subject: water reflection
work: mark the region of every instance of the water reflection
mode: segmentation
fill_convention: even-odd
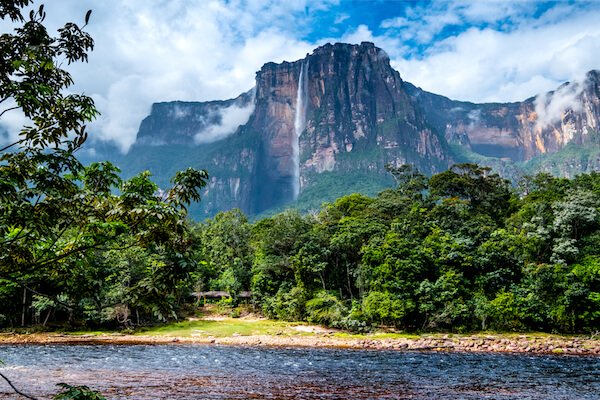
[[[424,353],[319,349],[276,349],[190,345],[119,346],[105,345],[26,345],[20,346],[0,346],[0,358],[7,364],[0,369],[25,391],[40,398],[49,398],[56,383],[85,384],[100,390],[112,399],[403,399],[597,399],[600,392],[600,357],[538,356],[499,354]],[[0,390],[0,398],[18,398],[2,383]]]

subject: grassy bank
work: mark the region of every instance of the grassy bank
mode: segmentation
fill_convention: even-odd
[[[143,328],[136,332],[137,335],[180,337],[199,337],[197,336],[217,337],[242,336],[296,334],[302,332],[293,328],[297,326],[301,326],[301,324],[261,319],[256,320],[232,318],[221,318],[217,320],[208,320],[202,319],[185,321],[149,328]]]
[[[26,334],[20,333],[5,333],[0,335],[0,343],[53,343],[154,344],[179,343],[212,344],[252,346],[307,347],[323,347],[398,350],[416,351],[420,350],[441,351],[536,353],[553,354],[600,355],[600,340],[589,336],[579,335],[562,335],[534,332],[525,333],[483,332],[468,334],[434,333],[412,334],[389,332],[383,330],[360,334],[342,331],[304,323],[277,321],[253,317],[238,318],[216,315],[208,316],[129,332],[107,331],[43,332]]]

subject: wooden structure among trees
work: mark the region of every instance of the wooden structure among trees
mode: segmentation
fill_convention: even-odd
[[[205,292],[194,292],[191,294],[198,299],[198,303],[202,298],[204,303],[206,305],[206,299],[215,299],[228,298],[232,297],[229,292],[225,291],[207,291]],[[237,298],[244,299],[250,299],[252,296],[252,292],[248,291],[242,291],[237,294]]]

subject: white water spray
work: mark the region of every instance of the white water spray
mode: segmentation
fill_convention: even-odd
[[[293,177],[293,197],[296,201],[300,192],[300,174],[299,139],[306,126],[306,108],[308,88],[308,74],[309,62],[307,61],[302,63],[298,81],[298,85],[296,101],[296,108],[295,112],[294,129],[295,136],[293,142],[293,160],[294,164]]]

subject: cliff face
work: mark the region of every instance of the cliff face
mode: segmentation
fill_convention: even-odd
[[[224,117],[228,112],[250,108],[253,101],[253,91],[249,91],[233,99],[220,101],[200,102],[190,102],[178,101],[158,103],[153,104],[150,115],[141,122],[136,141],[136,145],[160,145],[206,143],[221,139],[217,137],[206,137],[216,131],[214,127],[222,126]]]
[[[448,166],[450,159],[444,140],[434,133],[405,91],[404,84],[398,73],[390,67],[387,54],[369,42],[354,46],[340,44],[323,46],[308,57],[308,99],[306,132],[300,137],[301,167],[302,172],[321,172],[338,168],[345,169],[356,168],[356,159],[377,148],[380,154],[367,160],[363,166],[371,169],[381,167],[388,162],[399,164],[410,162],[430,173]]]
[[[180,166],[184,162],[208,169],[211,176],[202,205],[205,214],[210,215],[221,209],[237,207],[252,215],[294,201],[306,189],[318,182],[322,173],[352,174],[362,169],[383,180],[387,175],[383,165],[413,163],[429,174],[445,169],[451,161],[445,139],[437,136],[411,101],[397,72],[390,67],[387,54],[370,43],[358,45],[339,44],[322,46],[302,60],[278,64],[267,63],[257,72],[255,90],[235,99],[218,102],[194,103],[175,102],[154,104],[151,115],[142,122],[132,154],[147,151],[148,146],[194,145],[195,155],[187,149],[171,162]],[[201,141],[214,127],[224,125],[223,119],[231,107],[248,108],[250,101],[254,107],[244,122],[213,143]]]
[[[388,57],[384,51],[369,43],[359,45],[337,44],[320,47],[304,59],[293,63],[267,64],[256,74],[256,107],[247,127],[260,135],[260,146],[255,183],[256,191],[254,210],[258,212],[292,200],[324,172],[347,171],[366,169],[385,174],[384,165],[388,163],[398,164],[413,163],[426,172],[436,172],[448,166],[450,159],[446,143],[431,130],[404,90],[399,74],[390,67]]]
[[[414,101],[428,117],[429,122],[451,142],[466,146],[476,153],[486,156],[509,159],[516,162],[528,161],[539,155],[558,152],[568,144],[584,144],[599,132],[600,116],[600,71],[590,71],[581,82],[566,83],[555,91],[516,103],[477,104],[466,102],[453,101],[441,96],[426,92],[409,84],[408,91]]]
[[[512,175],[526,161],[535,162],[541,155],[560,154],[574,146],[600,142],[600,72],[592,71],[580,82],[565,84],[553,92],[517,103],[479,104],[455,101],[420,89],[401,79],[399,73],[391,68],[386,53],[371,43],[324,45],[297,62],[266,63],[257,73],[255,89],[231,100],[199,103],[177,102],[154,104],[151,115],[141,123],[136,144],[121,162],[133,170],[151,169],[162,185],[164,175],[189,166],[208,169],[211,178],[195,217],[209,216],[221,210],[238,207],[248,214],[256,214],[312,195],[316,204],[351,191],[380,190],[390,178],[384,168],[385,164],[413,164],[427,174],[438,173],[458,161],[473,161],[496,166]],[[599,164],[597,154],[591,151],[589,156],[569,165],[593,166]],[[557,165],[553,158],[538,166],[542,170],[550,170]]]
[[[266,64],[256,75],[256,90],[255,111],[245,129],[258,138],[258,156],[256,162],[256,171],[252,180],[253,193],[250,206],[251,212],[259,212],[294,200],[293,188],[295,175],[294,144],[297,139],[294,128],[295,112],[299,75],[301,67],[299,62],[293,63],[285,62],[279,65],[272,63]]]

